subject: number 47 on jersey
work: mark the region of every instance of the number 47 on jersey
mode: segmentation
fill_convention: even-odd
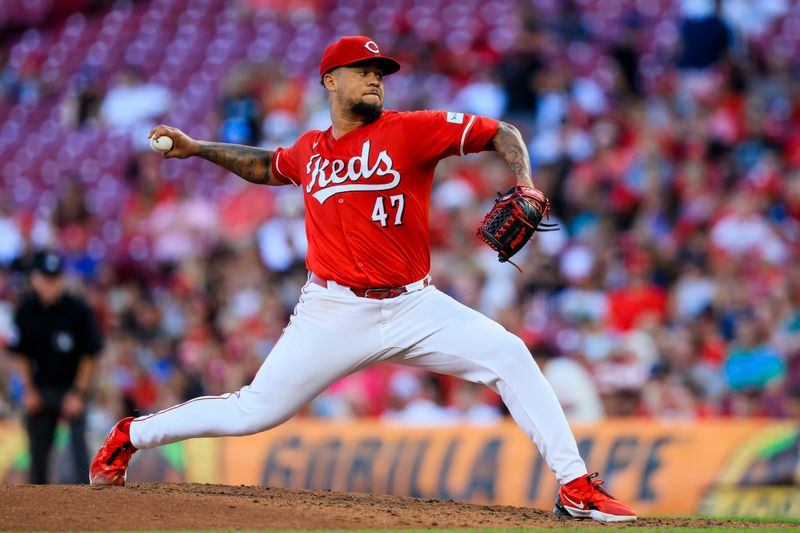
[[[372,220],[375,222],[379,222],[382,227],[387,227],[388,225],[389,214],[386,209],[383,196],[378,196],[375,203],[372,214]],[[390,210],[394,210],[394,216],[393,225],[398,226],[403,224],[402,220],[404,208],[404,195],[401,194],[389,196]]]

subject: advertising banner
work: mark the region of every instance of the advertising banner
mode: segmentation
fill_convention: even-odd
[[[346,424],[298,422],[255,436],[231,440],[226,445],[223,468],[224,482],[385,493],[474,502],[543,507],[552,506],[557,486],[555,479],[529,439],[512,423],[497,426],[426,429],[389,427],[366,422]],[[590,471],[600,471],[607,490],[645,515],[686,515],[700,513],[721,516],[800,516],[800,464],[800,429],[797,425],[750,421],[708,420],[700,424],[662,424],[632,419],[574,428],[580,449]]]

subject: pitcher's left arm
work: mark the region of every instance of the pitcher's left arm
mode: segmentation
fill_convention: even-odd
[[[491,150],[497,152],[509,166],[515,177],[517,186],[535,187],[533,185],[530,158],[527,148],[518,129],[514,126],[505,122],[500,121],[496,133],[492,138],[487,146],[487,150]]]

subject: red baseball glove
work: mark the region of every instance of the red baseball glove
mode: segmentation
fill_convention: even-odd
[[[518,266],[509,260],[514,255],[530,240],[536,231],[553,231],[559,228],[555,225],[540,222],[549,214],[549,201],[542,192],[534,188],[525,186],[515,186],[503,195],[499,193],[494,206],[486,215],[476,234],[492,248],[498,252],[498,258],[500,262],[509,261],[519,270]]]

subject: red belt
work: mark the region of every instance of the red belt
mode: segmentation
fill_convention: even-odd
[[[409,292],[408,286],[369,288],[354,288],[341,286],[346,288],[359,297],[381,300],[396,297]],[[327,289],[329,282],[312,272],[310,274],[310,281]],[[421,289],[430,285],[430,278],[426,277],[422,282]]]

